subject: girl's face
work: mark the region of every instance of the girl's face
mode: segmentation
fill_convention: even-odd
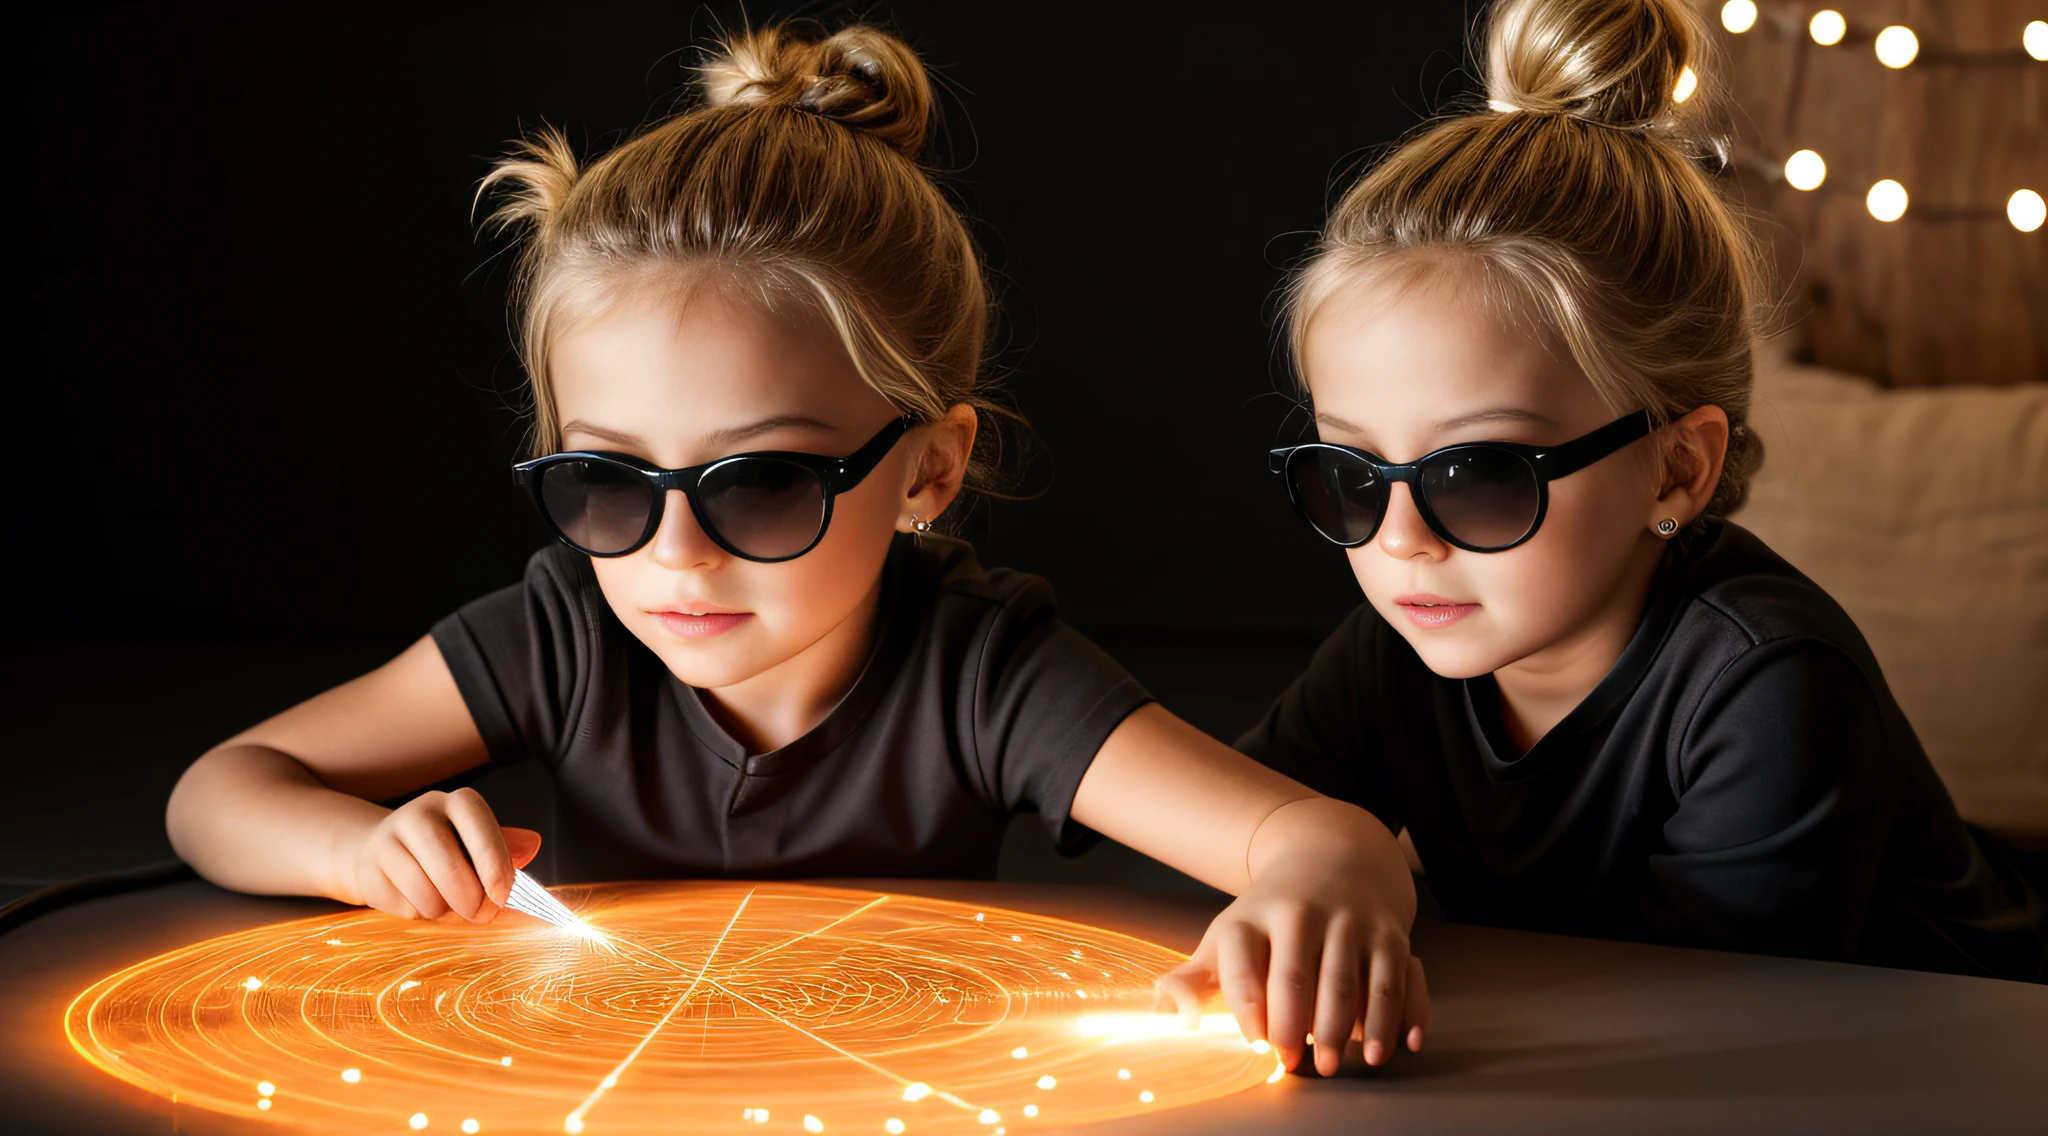
[[[629,297],[558,335],[551,344],[551,374],[565,448],[625,452],[670,469],[693,466],[744,451],[783,450],[841,456],[854,452],[899,413],[862,380],[830,326],[808,312],[778,312],[713,280],[701,280],[678,301],[671,291]],[[680,490],[668,493],[659,530],[649,543],[624,557],[591,559],[596,578],[615,615],[683,681],[699,688],[728,687],[772,671],[824,643],[839,647],[823,654],[864,658],[870,613],[893,532],[908,526],[911,484],[933,431],[920,428],[905,436],[857,487],[836,497],[828,529],[818,546],[794,560],[765,564],[734,557],[707,537]]]
[[[1477,553],[1454,548],[1431,531],[1418,513],[1408,485],[1394,484],[1387,514],[1372,541],[1346,552],[1366,598],[1440,676],[1463,679],[1589,647],[1593,638],[1612,643],[1617,624],[1631,632],[1662,543],[1650,531],[1658,494],[1652,442],[1643,439],[1550,485],[1548,511],[1532,539],[1505,552]],[[1504,325],[1455,272],[1436,272],[1404,288],[1360,283],[1331,296],[1314,314],[1304,336],[1303,365],[1321,440],[1365,449],[1390,462],[1407,463],[1448,444],[1493,440],[1550,446],[1582,436],[1615,418],[1569,355]]]

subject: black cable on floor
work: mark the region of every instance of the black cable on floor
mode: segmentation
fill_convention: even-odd
[[[175,860],[61,882],[28,894],[0,908],[0,935],[43,915],[80,902],[197,878],[192,869],[182,861]]]

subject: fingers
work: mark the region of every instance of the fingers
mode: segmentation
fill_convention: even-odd
[[[1292,1070],[1305,1052],[1305,1037],[1313,1027],[1317,980],[1324,931],[1319,918],[1303,908],[1277,912],[1270,920],[1271,947],[1267,983],[1267,1040],[1273,1044],[1283,1065]]]
[[[1266,1008],[1266,980],[1269,945],[1264,935],[1246,923],[1233,921],[1219,930],[1212,927],[1217,943],[1216,975],[1226,1002],[1248,1040],[1268,1039]]]
[[[1363,1034],[1365,1059],[1368,1065],[1380,1065],[1391,1055],[1404,1012],[1406,980],[1409,972],[1406,940],[1385,938],[1373,951],[1367,979],[1367,1002]]]
[[[406,891],[423,916],[434,919],[449,909],[473,921],[486,898],[475,868],[471,864],[445,810],[445,795],[430,794],[416,799],[393,814],[386,823],[426,877],[437,895],[433,914],[420,904],[420,897]],[[404,882],[394,879],[404,889]]]
[[[472,789],[462,788],[448,795],[444,803],[445,815],[459,838],[461,847],[483,894],[483,900],[464,914],[475,921],[486,921],[509,897],[513,882],[513,862],[497,819],[482,797]]]
[[[1352,1037],[1359,1024],[1362,962],[1361,947],[1355,926],[1350,919],[1340,916],[1329,925],[1323,941],[1320,976],[1315,997],[1314,1035],[1317,1039],[1314,1057],[1317,1071],[1324,1076],[1333,1076],[1338,1071],[1345,1042]]]
[[[509,826],[501,826],[501,832],[514,868],[523,868],[534,859],[542,842],[541,834],[534,830]]]
[[[387,835],[380,840],[375,856],[373,874],[382,878],[387,886],[396,891],[411,911],[410,917],[434,919],[445,913],[447,908],[441,894],[405,846],[393,835]]]
[[[1198,1030],[1204,1001],[1208,992],[1216,987],[1216,979],[1212,964],[1198,952],[1197,956],[1162,977],[1157,986],[1154,1010],[1159,1010],[1159,999],[1170,998],[1185,1027]]]
[[[1423,966],[1420,959],[1411,955],[1409,960],[1404,1021],[1407,1026],[1406,1043],[1410,1052],[1419,1052],[1430,1026],[1431,1018],[1431,1008]]]

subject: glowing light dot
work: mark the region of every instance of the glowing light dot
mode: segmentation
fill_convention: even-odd
[[[1286,1067],[1277,1061],[1273,1071],[1266,1079],[1266,1083],[1271,1084],[1278,1083],[1285,1077],[1286,1071]]]
[[[884,1124],[884,1129],[894,1136],[900,1136],[905,1130],[905,1125],[903,1121],[898,1118],[887,1118]]]
[[[1131,1079],[1131,1073],[1129,1069],[1125,1068],[1121,1068],[1117,1070],[1116,1076],[1120,1080],[1127,1080]]]
[[[334,946],[339,946],[343,945],[341,940],[331,938],[325,941],[325,945]]]
[[[1880,62],[1888,68],[1901,69],[1912,63],[1919,52],[1919,43],[1917,37],[1910,29],[1900,25],[1892,25],[1879,32],[1875,41],[1875,51]]]
[[[1255,1053],[1264,1054],[1271,1051],[1271,1044],[1263,1039],[1252,1041],[1251,1048]]]
[[[1674,87],[1673,94],[1673,102],[1684,103],[1697,91],[1698,81],[1698,75],[1688,66],[1683,67]]]
[[[1036,1086],[1042,1090],[1050,1090],[1056,1087],[1057,1083],[1056,1078],[1050,1075],[1043,1075],[1036,1082]]]
[[[2032,232],[2040,228],[2048,215],[2048,207],[2044,207],[2044,200],[2041,194],[2033,190],[2023,188],[2012,194],[2007,203],[2007,216],[2011,224],[2021,232]]]
[[[1754,0],[1729,0],[1721,7],[1720,16],[1724,28],[1734,34],[1747,33],[1755,24],[1758,17],[1758,9]]]
[[[241,985],[248,991],[253,992],[260,989],[263,985],[260,979],[254,977],[250,977]]]
[[[1908,204],[1908,194],[1900,183],[1891,179],[1884,179],[1873,184],[1866,197],[1866,207],[1873,217],[1882,222],[1893,222],[1905,214]]]
[[[1138,1095],[1138,1099],[1144,1103],[1151,1103],[1156,1099],[1154,1094],[1150,1089],[1141,1091]]]
[[[257,1102],[256,1107],[262,1111],[267,1111],[271,1109],[273,1102],[268,1098],[260,1098]]]
[[[268,1081],[263,1081],[258,1083],[257,1090],[262,1097],[269,1097],[274,1095],[276,1091],[275,1085]]]
[[[1026,1104],[1022,1110],[1024,1115],[1028,1118],[1036,1118],[1039,1114],[1039,1107],[1035,1104]]]
[[[1846,32],[1846,21],[1841,12],[1831,9],[1824,9],[1814,14],[1809,23],[1809,33],[1814,42],[1823,46],[1832,46],[1837,44],[1843,39]]]
[[[984,1125],[992,1125],[998,1122],[1000,1118],[998,1113],[991,1109],[984,1109],[979,1113],[977,1118],[979,1122]]]
[[[1788,183],[1798,190],[1809,191],[1817,188],[1825,181],[1826,171],[1825,162],[1817,152],[1809,149],[1803,149],[1791,155],[1785,162],[1784,175]]]
[[[584,1129],[584,1122],[580,1115],[571,1114],[565,1119],[564,1130],[573,1135],[581,1133]]]
[[[480,1131],[480,1125],[478,1121],[473,1118],[468,1118],[463,1121],[461,1125],[461,1130],[469,1136],[473,1136]]]
[[[902,1095],[903,1100],[913,1102],[921,1100],[931,1095],[932,1089],[928,1084],[921,1082],[914,1082],[904,1088]]]
[[[429,1120],[426,1114],[422,1113],[415,1113],[409,1119],[408,1123],[411,1128],[415,1130],[422,1130],[428,1127]]]
[[[604,1088],[608,1089],[616,1087],[618,1083],[617,1075],[614,1073],[606,1076],[601,1083]]]
[[[503,1056],[500,1061],[501,1066],[510,1067],[513,1063],[513,1058],[510,1056]]]
[[[2048,21],[2035,20],[2028,23],[2023,30],[2022,41],[2024,48],[2032,58],[2042,61],[2048,61]]]
[[[977,912],[975,916],[975,921],[980,922],[985,922],[985,913]]]
[[[361,1082],[362,1077],[361,1069],[356,1068],[349,1068],[342,1071],[340,1075],[342,1080],[347,1083],[353,1084]]]
[[[814,1115],[806,1114],[802,1120],[802,1125],[806,1132],[816,1134],[824,1131],[824,1123]]]
[[[1029,1052],[1027,1048],[1023,1046],[1018,1046],[1009,1053],[1011,1057],[1017,1059],[1023,1059],[1028,1057]]]
[[[1014,934],[1010,937],[1012,942],[1017,942],[1021,943],[1022,941],[1021,935]]]
[[[770,1116],[770,1111],[766,1108],[751,1107],[743,1109],[742,1120],[762,1124],[768,1123]]]
[[[398,989],[402,993],[418,987],[423,984],[417,980],[405,980],[400,983]]]

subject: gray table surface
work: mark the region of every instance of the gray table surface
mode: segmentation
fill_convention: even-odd
[[[1085,1128],[1091,1136],[1464,1133],[1815,1133],[2048,1133],[2048,986],[1540,935],[1423,920],[1414,937],[1431,975],[1436,1025],[1425,1051],[1374,1071],[1357,1064],[1335,1079],[1301,1077],[1220,1100]],[[0,938],[0,1130],[12,1133],[205,1134],[280,1131],[164,1101],[94,1070],[64,1042],[60,1017],[72,996],[103,975],[158,953],[215,935],[335,909],[322,901],[249,898],[192,882],[86,903],[44,917]],[[1190,951],[1216,907],[1204,901],[1093,888],[915,881],[820,881],[996,905],[1096,924]]]

